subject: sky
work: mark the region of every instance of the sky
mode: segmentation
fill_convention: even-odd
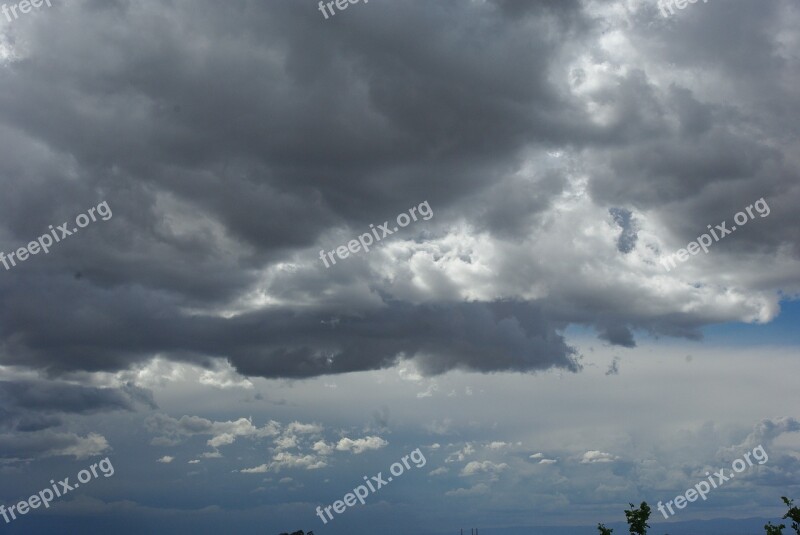
[[[800,5],[791,0],[714,0],[677,7],[653,0],[378,0],[322,5],[309,0],[56,0],[0,6],[0,503],[0,525],[6,533],[269,533],[453,535],[477,527],[483,535],[589,535],[600,521],[622,533],[629,503],[649,502],[653,535],[751,535],[786,512],[780,496],[800,497],[800,398],[797,393],[800,304],[800,162],[796,113],[800,95]],[[746,457],[752,462],[728,480],[679,509],[676,497]],[[674,515],[655,509],[674,502]]]

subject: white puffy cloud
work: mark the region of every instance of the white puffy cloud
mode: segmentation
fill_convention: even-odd
[[[417,369],[412,362],[403,362],[398,368],[398,375],[404,380],[414,382],[421,382],[424,378]]]
[[[243,473],[264,473],[268,472],[269,468],[269,464],[262,464],[253,468],[241,469],[240,472]]]
[[[359,454],[369,450],[376,450],[384,447],[388,445],[387,441],[377,436],[370,436],[354,440],[346,437],[341,439],[337,444],[335,449],[338,451],[349,451],[355,454]]]
[[[253,383],[245,377],[237,373],[226,359],[216,358],[209,359],[211,369],[184,362],[175,362],[157,356],[145,362],[134,365],[131,369],[120,371],[114,374],[102,373],[95,374],[93,381],[110,386],[118,386],[130,384],[145,388],[163,388],[172,383],[190,381],[220,389],[228,389],[239,388],[247,390],[253,388]]]
[[[217,448],[221,446],[233,444],[236,439],[236,435],[229,433],[223,433],[207,441],[207,444],[212,447]]]
[[[158,413],[148,418],[146,422],[150,431],[158,435],[152,442],[156,445],[176,445],[189,436],[208,435],[212,437],[206,442],[210,446],[216,448],[227,445],[233,444],[238,437],[261,438],[275,436],[279,434],[281,426],[277,421],[269,421],[264,426],[258,427],[253,424],[251,419],[244,418],[228,421],[214,421],[199,417],[185,415],[177,419],[162,413]]]
[[[322,425],[316,424],[305,424],[295,421],[286,426],[286,433],[307,434],[316,434],[321,433],[324,429]]]
[[[461,471],[461,476],[471,476],[486,473],[494,475],[500,473],[508,468],[508,464],[504,463],[496,463],[487,460],[482,462],[476,461],[472,461],[465,465]]]
[[[108,442],[104,436],[94,433],[89,433],[86,437],[80,438],[75,443],[56,451],[58,455],[71,455],[78,459],[83,459],[101,454],[110,449]]]
[[[275,445],[276,449],[290,449],[298,447],[298,442],[297,438],[293,435],[285,435],[275,439]]]
[[[466,443],[463,448],[455,452],[450,454],[445,460],[445,462],[460,462],[466,459],[467,456],[471,455],[476,451],[471,443]]]
[[[227,368],[214,370],[205,370],[198,379],[199,383],[221,389],[239,388],[246,389],[253,389],[253,382],[235,372],[226,361]]]
[[[248,468],[240,470],[241,473],[264,473],[271,470],[278,472],[283,469],[303,468],[309,470],[319,469],[328,466],[326,462],[312,455],[296,455],[286,452],[278,452],[273,457],[271,462],[263,464],[253,468]]]
[[[330,455],[334,451],[334,447],[322,440],[321,440],[314,443],[312,448],[317,454],[322,455]]]
[[[590,450],[583,454],[580,462],[583,464],[596,463],[606,463],[613,462],[619,458],[614,455],[596,450]]]
[[[540,461],[536,464],[545,464],[543,465],[551,464],[555,464],[557,461],[554,459],[549,459],[545,458],[543,453],[539,452],[540,453],[536,453],[529,456],[530,459],[538,460]]]

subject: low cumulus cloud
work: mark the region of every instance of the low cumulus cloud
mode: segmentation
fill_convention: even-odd
[[[4,459],[13,460],[28,460],[42,457],[71,456],[77,459],[84,459],[105,453],[111,449],[105,436],[95,433],[90,433],[84,436],[73,433],[63,433],[50,430],[43,430],[17,434],[0,434],[0,454]]]
[[[591,450],[584,453],[581,458],[580,462],[583,464],[600,463],[608,463],[613,462],[619,458],[609,453],[604,452],[597,450]]]
[[[157,435],[151,442],[156,445],[175,445],[189,437],[199,435],[209,435],[213,437],[207,441],[213,447],[231,444],[239,437],[273,437],[279,434],[281,428],[278,422],[270,421],[261,427],[255,426],[250,419],[243,418],[233,421],[213,421],[202,417],[185,415],[177,419],[162,413],[156,413],[147,418],[146,424],[149,431]]]
[[[380,449],[388,445],[388,442],[382,438],[377,436],[369,436],[353,440],[346,437],[341,439],[337,444],[335,449],[338,451],[352,452],[354,454],[360,454],[366,451]]]
[[[494,475],[507,469],[508,465],[505,463],[495,463],[491,461],[471,461],[464,466],[460,473],[463,476],[469,476],[486,473],[487,474]]]

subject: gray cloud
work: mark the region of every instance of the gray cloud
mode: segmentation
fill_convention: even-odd
[[[710,2],[663,21],[653,3],[567,0],[372,2],[325,22],[313,3],[189,0],[146,2],[75,0],[0,27],[0,250],[8,253],[105,199],[115,214],[8,271],[0,268],[0,362],[48,379],[15,378],[0,383],[0,457],[15,469],[21,460],[89,456],[113,451],[130,464],[124,490],[109,499],[134,500],[166,480],[163,504],[177,511],[225,511],[233,499],[210,494],[198,500],[174,471],[191,459],[237,498],[237,511],[265,504],[248,500],[256,487],[292,521],[309,516],[307,502],[329,503],[319,478],[350,477],[332,449],[344,437],[389,436],[392,449],[442,441],[439,465],[462,456],[447,476],[409,499],[487,499],[486,505],[524,520],[535,502],[538,515],[560,521],[566,506],[594,515],[599,496],[616,507],[642,492],[686,488],[688,474],[713,460],[720,444],[739,444],[747,430],[728,440],[711,425],[686,435],[704,451],[688,453],[679,443],[652,436],[652,379],[623,388],[635,424],[624,430],[597,431],[599,420],[625,407],[597,402],[619,364],[567,375],[554,387],[548,373],[522,378],[493,372],[580,371],[582,361],[567,328],[584,327],[609,344],[642,353],[642,367],[660,365],[642,339],[649,335],[698,339],[707,324],[771,320],[784,299],[800,292],[798,273],[797,178],[797,8],[787,0]],[[437,216],[327,270],[318,255],[427,199]],[[773,211],[668,275],[657,260],[763,196]],[[797,473],[797,459],[779,452],[759,473],[760,499]],[[466,452],[488,439],[528,445],[560,461],[541,465],[518,452]],[[406,392],[376,371],[404,362],[432,378]],[[686,416],[703,400],[691,393],[676,398],[664,428],[690,429]],[[237,371],[282,402],[248,393],[255,420],[241,417]],[[794,419],[765,421],[743,444],[797,432]],[[338,438],[291,433],[273,419],[323,422]],[[489,480],[467,488],[458,474],[472,461],[472,472],[505,465]],[[220,373],[186,387],[177,361]],[[537,410],[495,418],[496,404],[512,406],[520,392]],[[269,464],[291,472],[298,485],[275,491]],[[580,463],[581,454],[612,451],[614,463]],[[705,355],[690,367],[698,382],[713,368]],[[154,413],[155,399],[144,383],[176,410]],[[564,420],[583,443],[564,447]],[[332,374],[340,388],[327,390],[316,377]],[[726,430],[739,423],[708,407]],[[168,446],[179,463],[154,463]],[[116,371],[123,386],[99,388]],[[156,356],[177,368],[143,366]],[[454,411],[448,392],[467,392]],[[365,375],[387,381],[378,385],[354,383]],[[474,385],[458,371],[483,373]],[[727,376],[716,379],[715,392],[728,389]],[[585,410],[564,414],[578,399]],[[488,403],[483,388],[504,401]],[[465,511],[449,505],[443,516]]]
[[[98,413],[114,411],[136,411],[141,409],[156,408],[151,391],[129,384],[124,385],[120,388],[100,388],[46,380],[18,380],[0,382],[0,401],[4,407],[0,413],[0,429],[21,433],[32,433],[34,437],[49,436],[38,432],[64,426],[68,416],[85,416]],[[72,441],[76,447],[82,447],[78,436],[60,433],[58,442]],[[42,449],[40,453],[62,451],[56,444],[52,449]],[[5,438],[13,450],[14,438],[10,435]],[[19,440],[36,440],[31,438]]]
[[[0,457],[5,459],[22,460],[41,457],[72,456],[76,459],[82,459],[101,454],[109,450],[108,441],[101,435],[91,433],[86,436],[82,437],[74,433],[61,433],[50,430],[43,430],[17,434],[0,434]]]
[[[0,79],[0,179],[6,187],[0,213],[3,250],[9,251],[104,199],[115,215],[5,273],[0,281],[2,362],[45,369],[51,373],[124,369],[157,354],[204,363],[211,357],[227,357],[241,373],[273,377],[300,377],[380,368],[414,355],[424,372],[577,369],[558,330],[573,322],[592,326],[610,343],[634,347],[632,328],[672,336],[697,337],[701,326],[746,314],[738,304],[685,314],[678,298],[608,280],[599,284],[580,270],[598,256],[594,250],[573,258],[566,247],[590,220],[588,209],[610,211],[620,230],[615,247],[628,258],[657,248],[643,239],[643,228],[657,226],[661,237],[693,236],[764,195],[774,204],[773,215],[740,231],[715,254],[738,257],[753,249],[769,258],[785,244],[800,243],[795,225],[786,224],[796,199],[797,164],[788,156],[797,127],[783,118],[796,100],[787,83],[772,84],[787,68],[788,57],[766,29],[779,26],[788,4],[706,6],[679,23],[646,24],[652,8],[637,9],[625,34],[639,56],[602,43],[610,24],[600,2],[591,16],[581,1],[463,3],[449,0],[421,10],[412,2],[371,5],[325,23],[309,6],[291,3],[222,5],[205,0],[193,3],[72,2],[7,29],[11,56]],[[420,249],[453,238],[461,224],[467,237],[487,236],[493,252],[464,252],[457,258],[476,268],[491,254],[498,272],[481,281],[461,280],[434,254],[426,290],[400,296],[423,277],[421,271],[385,276],[393,269],[419,269],[382,256],[388,245],[335,270],[321,270],[315,251],[393,216],[426,198],[438,216],[401,237]],[[662,73],[673,65],[678,72],[712,69],[713,82],[738,96],[723,98],[682,78],[665,83]],[[561,237],[538,255],[500,249],[508,242],[544,243],[556,232]],[[765,309],[760,292],[777,289],[757,282],[739,290],[751,309]],[[537,294],[514,317],[498,318],[497,302]],[[737,27],[745,56],[730,53],[730,34],[708,30]],[[627,68],[598,73],[595,66],[625,59]],[[552,227],[575,214],[585,218],[568,231]],[[563,209],[571,198],[585,199],[579,215]],[[319,324],[334,315],[344,320],[334,331]],[[272,305],[251,305],[257,295],[270,297]],[[785,276],[786,286],[797,287],[796,277]],[[245,313],[229,314],[249,300]],[[486,295],[463,298],[477,288]]]
[[[1,381],[0,386],[0,396],[5,406],[55,413],[75,413],[84,414],[101,411],[116,410],[134,410],[139,403],[152,408],[156,408],[152,396],[148,391],[132,385],[125,385],[121,389],[107,388],[99,388],[49,381]]]

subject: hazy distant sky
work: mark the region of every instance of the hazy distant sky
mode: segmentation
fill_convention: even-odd
[[[116,471],[0,528],[10,533],[197,533],[442,534],[477,526],[486,535],[516,526],[587,526],[563,533],[593,533],[596,523],[621,521],[628,502],[669,500],[760,443],[770,459],[677,514],[673,521],[781,517],[780,495],[800,497],[800,399],[797,386],[800,307],[800,152],[800,4],[791,0],[711,0],[662,16],[655,0],[364,0],[325,18],[312,0],[55,0],[12,20],[0,14],[0,251],[8,254],[105,200],[113,213],[10,269],[0,266],[0,501],[8,506],[108,456]],[[325,525],[314,514],[418,447],[428,460]],[[319,251],[330,251],[425,201],[434,214],[327,268]],[[759,200],[770,209],[667,273],[660,261]],[[686,534],[654,511],[654,533]]]

